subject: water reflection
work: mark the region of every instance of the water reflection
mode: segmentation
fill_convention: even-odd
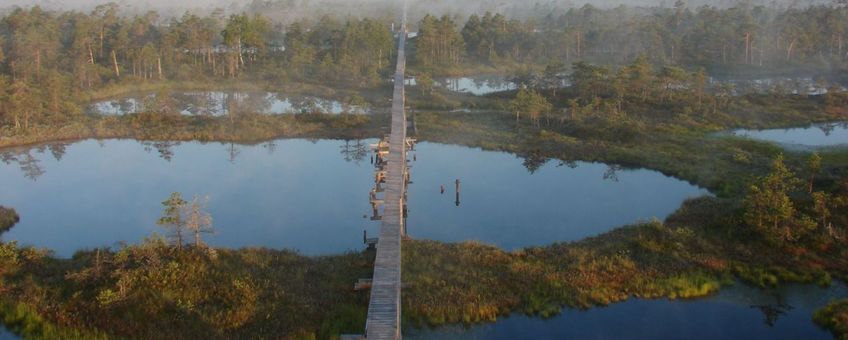
[[[111,115],[122,115],[143,112],[166,113],[179,113],[184,115],[215,116],[233,115],[251,113],[270,114],[315,113],[338,114],[343,113],[364,114],[370,112],[366,104],[349,104],[338,101],[306,96],[287,96],[280,94],[268,92],[238,92],[210,91],[208,92],[176,92],[152,94],[139,94],[93,103],[88,108],[88,112],[92,114]]]
[[[515,339],[519,338],[546,339],[725,339],[831,339],[830,333],[812,324],[812,313],[833,300],[848,296],[848,289],[842,284],[826,288],[797,285],[789,285],[773,290],[765,291],[738,284],[721,290],[718,294],[707,298],[692,300],[646,300],[634,299],[604,307],[581,311],[566,309],[559,315],[547,320],[521,315],[514,315],[491,324],[476,325],[466,328],[459,326],[449,326],[428,330],[405,328],[404,339]]]
[[[47,149],[56,161],[60,161],[66,152],[67,143],[52,143],[31,148],[27,147],[19,148],[10,148],[0,150],[0,161],[7,165],[17,165],[20,169],[22,174],[30,180],[35,181],[45,173],[46,171],[41,164],[41,160],[35,155],[43,155]]]
[[[611,165],[609,166],[608,166],[604,173],[603,178],[610,181],[615,182],[619,182],[618,172],[622,170],[622,167],[618,165]]]
[[[601,163],[573,162],[552,163],[538,153],[533,153],[516,162],[516,156],[508,153],[483,151],[459,146],[424,143],[419,143],[414,154],[415,185],[410,187],[410,204],[409,231],[412,238],[448,241],[476,240],[509,249],[537,245],[545,245],[557,241],[569,241],[599,234],[618,226],[652,218],[663,218],[675,210],[684,199],[709,193],[690,184],[652,171],[635,169],[627,170]],[[461,182],[461,198],[450,192],[458,178]],[[610,181],[609,173],[614,173],[619,182]],[[442,188],[447,189],[449,194],[443,193]]]
[[[482,76],[459,77],[443,78],[436,81],[434,85],[442,87],[450,91],[456,92],[467,93],[478,96],[498,92],[514,90],[518,88],[515,82],[508,80],[506,76],[498,75],[480,75]],[[413,77],[405,79],[405,85],[410,86],[417,86],[417,79]]]
[[[722,85],[730,88],[730,92],[734,95],[750,93],[770,93],[782,95],[822,95],[827,93],[834,88],[843,91],[847,90],[845,86],[839,84],[831,83],[823,79],[815,79],[811,77],[796,77],[794,78],[772,78],[750,79],[723,79],[711,78],[710,82],[715,85]]]
[[[517,89],[517,85],[507,79],[503,76],[491,75],[485,76],[447,78],[439,81],[439,85],[444,87],[451,91],[469,93],[475,95],[484,95],[492,93],[513,90]]]
[[[354,162],[358,165],[368,154],[368,150],[366,144],[361,140],[345,140],[343,145],[340,146],[340,152],[345,160],[345,161],[350,162]]]
[[[324,254],[361,249],[361,230],[370,226],[359,218],[369,207],[361,198],[367,190],[368,169],[357,164],[355,153],[348,157],[338,155],[343,141],[282,140],[256,145],[150,142],[117,140],[97,141],[90,140],[67,145],[64,157],[51,157],[47,146],[21,150],[6,150],[2,153],[12,166],[0,166],[0,202],[16,208],[23,218],[17,226],[3,235],[4,239],[53,249],[61,256],[69,256],[78,249],[117,245],[121,241],[135,243],[154,232],[166,233],[154,223],[161,214],[161,203],[171,192],[180,191],[184,196],[209,195],[209,208],[219,232],[208,239],[211,245],[232,247],[255,246],[298,249],[308,254]],[[32,166],[17,166],[17,162],[29,162],[41,169],[36,177],[32,175]],[[367,141],[348,141],[349,146],[364,145]]]
[[[833,122],[829,123],[815,124],[808,127],[804,127],[781,129],[755,130],[747,130],[743,129],[731,131],[733,135],[774,142],[787,145],[807,146],[812,147],[835,146],[843,146],[848,145],[848,122]]]
[[[382,185],[375,186],[373,166],[363,162],[368,156],[368,146],[376,140],[278,140],[257,145],[187,142],[140,142],[129,140],[92,141],[1,150],[4,162],[0,168],[0,202],[17,209],[23,220],[3,238],[55,249],[60,256],[69,256],[77,249],[116,245],[120,241],[135,243],[154,232],[165,232],[154,224],[161,213],[161,201],[177,190],[187,197],[209,195],[209,208],[219,233],[208,237],[209,245],[232,247],[255,246],[298,249],[307,254],[324,254],[361,249],[362,230],[374,236],[378,225],[367,216],[380,217],[366,198],[370,191],[382,192]],[[415,168],[415,185],[410,186],[408,224],[411,237],[447,241],[477,240],[510,249],[578,239],[643,219],[662,218],[676,209],[685,198],[708,193],[685,182],[649,170],[628,170],[597,163],[573,162],[552,163],[540,155],[519,160],[515,155],[441,144],[420,143],[410,152]],[[461,179],[461,193],[442,194],[441,187],[448,189]],[[613,172],[618,182],[608,180]]]
[[[159,157],[165,160],[170,162],[174,154],[172,148],[181,144],[178,142],[159,141],[155,142],[143,141],[139,142],[144,146],[144,151],[151,152],[155,149],[158,153]]]
[[[10,332],[1,325],[0,326],[0,340],[6,340],[21,339],[21,338],[14,334]]]

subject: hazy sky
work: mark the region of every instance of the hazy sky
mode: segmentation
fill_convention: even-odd
[[[0,7],[13,6],[23,6],[38,5],[47,8],[57,8],[68,9],[87,10],[104,3],[113,2],[120,4],[122,8],[130,10],[145,10],[152,9],[161,10],[174,9],[211,10],[215,8],[236,9],[241,9],[252,0],[142,0],[115,0],[111,1],[107,0],[2,0]]]
[[[305,15],[312,15],[332,12],[343,15],[368,16],[381,16],[398,9],[403,0],[112,0],[122,6],[122,12],[126,14],[143,12],[149,10],[156,10],[165,16],[169,14],[179,15],[188,10],[201,14],[207,13],[217,8],[221,8],[228,12],[241,12],[252,3],[275,3],[271,6],[253,6],[261,13],[284,20]],[[479,13],[486,11],[492,11],[517,14],[516,10],[528,9],[537,4],[554,5],[558,7],[581,6],[586,3],[601,7],[611,7],[623,4],[634,6],[672,6],[676,0],[409,0],[410,8],[417,12],[424,11],[435,14],[458,14]],[[0,0],[0,12],[12,6],[24,6],[37,5],[52,9],[71,9],[88,11],[97,5],[109,2],[109,0]],[[776,3],[784,5],[806,6],[815,3],[828,3],[832,0],[683,0],[692,8],[705,4],[727,7],[743,1],[753,4],[770,5]]]

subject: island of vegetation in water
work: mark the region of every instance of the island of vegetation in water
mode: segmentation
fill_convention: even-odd
[[[515,152],[530,171],[553,159],[565,162],[583,160],[654,169],[708,188],[714,195],[689,200],[664,221],[641,222],[584,240],[508,251],[474,242],[452,244],[423,240],[404,240],[403,305],[405,325],[490,322],[513,312],[550,316],[565,308],[588,308],[634,298],[693,298],[707,295],[737,280],[764,288],[794,281],[822,285],[848,280],[848,150],[828,147],[814,152],[788,149],[766,142],[713,134],[728,129],[780,127],[848,120],[845,32],[848,28],[848,9],[840,3],[784,8],[745,5],[691,7],[680,1],[673,7],[532,7],[507,15],[496,12],[454,17],[420,10],[411,47],[410,70],[417,78],[408,95],[420,140]],[[242,14],[125,14],[117,3],[99,6],[89,13],[29,7],[4,11],[0,29],[0,147],[89,138],[127,138],[162,141],[196,140],[253,143],[282,137],[357,138],[381,136],[390,119],[384,114],[359,115],[310,113],[273,116],[234,109],[219,117],[180,115],[166,93],[193,90],[260,90],[332,98],[352,105],[387,106],[394,58],[392,14],[368,13],[362,17],[274,17],[288,2],[253,2]],[[369,293],[352,289],[353,283],[373,272],[372,250],[311,258],[290,250],[209,248],[201,240],[208,226],[202,204],[174,195],[165,199],[161,224],[168,238],[153,236],[138,244],[79,251],[69,259],[11,241],[0,243],[0,322],[25,337],[66,338],[155,337],[165,333],[177,338],[285,337],[290,338],[334,338],[343,333],[363,332]],[[434,78],[479,73],[507,73],[518,88],[482,96],[456,93],[434,85]],[[138,112],[117,117],[85,114],[85,104],[133,92],[159,93]],[[800,75],[815,78],[816,90],[775,85],[766,91],[740,89],[719,77],[775,77]],[[848,336],[844,299],[819,310],[812,319],[841,339]],[[14,210],[0,207],[0,233],[19,221]],[[444,112],[462,108],[487,112]]]
[[[20,218],[16,211],[13,209],[1,206],[0,207],[0,233],[5,232],[12,228],[18,221],[19,223]]]

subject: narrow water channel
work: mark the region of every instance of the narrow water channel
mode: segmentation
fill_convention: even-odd
[[[737,284],[707,298],[691,300],[650,300],[634,299],[604,307],[594,308],[584,311],[567,309],[555,317],[544,319],[516,314],[493,323],[470,326],[448,326],[431,329],[406,328],[404,338],[409,339],[621,339],[798,339],[812,340],[833,338],[828,332],[811,322],[814,311],[824,306],[834,299],[848,297],[848,288],[842,283],[827,288],[805,285],[790,285],[767,291]]]

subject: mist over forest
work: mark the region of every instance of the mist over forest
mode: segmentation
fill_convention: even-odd
[[[206,14],[215,12],[225,15],[243,12],[260,13],[277,22],[289,22],[306,17],[317,17],[330,14],[360,17],[381,17],[392,18],[396,17],[402,2],[397,0],[192,0],[175,2],[166,0],[141,0],[137,1],[123,0],[112,1],[104,0],[7,0],[0,7],[0,14],[6,13],[17,7],[39,6],[46,9],[89,11],[100,5],[111,2],[117,3],[125,15],[142,14],[148,11],[158,11],[163,18],[178,16],[187,11],[197,14]],[[636,7],[655,7],[666,8],[675,6],[675,0],[545,0],[532,2],[516,0],[473,0],[467,1],[426,0],[422,1],[409,1],[411,18],[420,19],[426,12],[433,15],[466,16],[488,12],[502,12],[510,18],[522,19],[566,12],[569,9],[582,7],[588,5],[603,9],[621,6]],[[689,7],[711,6],[722,8],[744,5],[749,7],[766,6],[773,8],[800,8],[830,3],[832,0],[691,0],[682,2]]]

